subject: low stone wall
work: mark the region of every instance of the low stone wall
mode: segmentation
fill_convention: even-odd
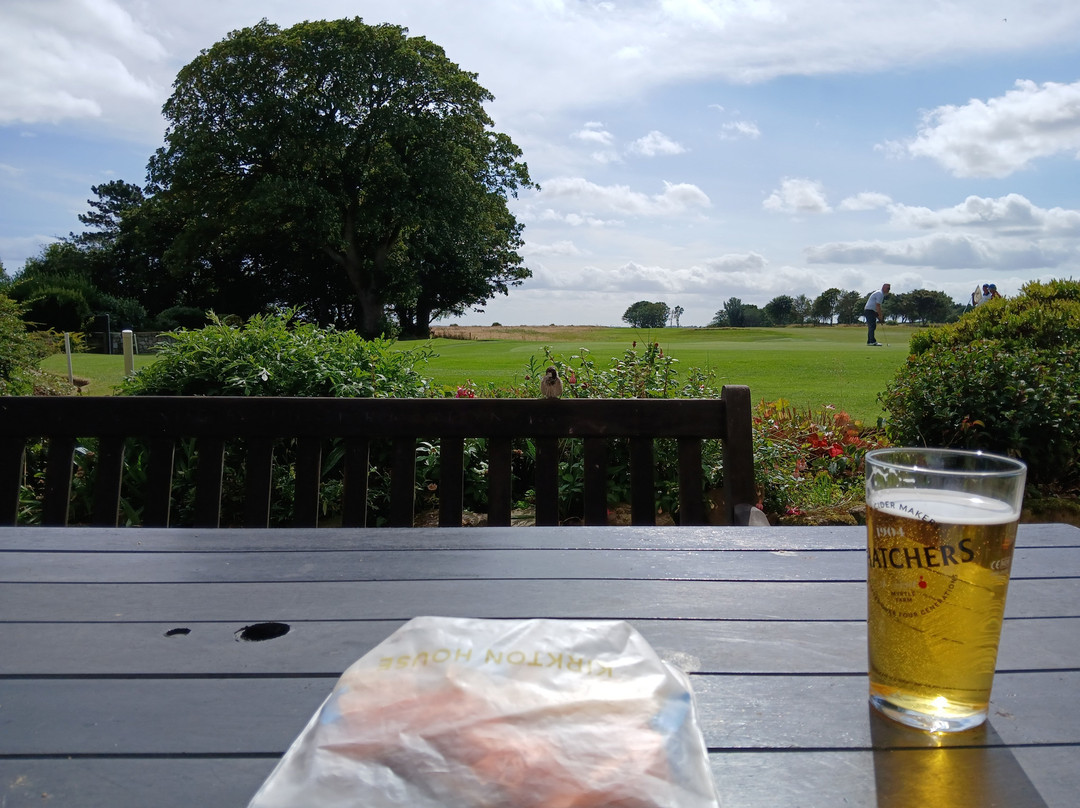
[[[123,353],[122,332],[118,331],[112,331],[107,333],[111,340],[111,351],[106,343],[107,332],[86,332],[84,336],[86,346],[91,353],[109,353],[119,355]],[[161,344],[171,339],[171,334],[151,331],[134,332],[134,353],[139,354],[155,353]]]

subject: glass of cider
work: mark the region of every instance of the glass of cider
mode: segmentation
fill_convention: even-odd
[[[980,452],[927,448],[888,448],[866,453],[868,636],[870,703],[885,715],[903,724],[933,732],[954,732],[977,727],[987,716],[1027,467],[1018,460]]]

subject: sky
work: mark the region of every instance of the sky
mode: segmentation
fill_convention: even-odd
[[[1031,280],[1080,277],[1080,4],[1050,0],[522,0],[5,0],[0,5],[0,259],[10,276],[49,242],[81,230],[91,186],[117,179],[143,184],[147,160],[163,142],[165,123],[160,113],[178,70],[231,31],[266,20],[284,27],[308,20],[361,16],[366,23],[394,23],[433,41],[495,96],[487,111],[519,147],[540,190],[523,192],[510,207],[525,226],[523,256],[533,278],[452,323],[620,325],[623,312],[637,300],[659,301],[682,308],[681,326],[706,325],[730,297],[761,306],[779,294],[816,296],[830,286],[868,293],[888,281],[895,292],[934,288],[963,303],[978,283],[994,282],[1007,297]]]

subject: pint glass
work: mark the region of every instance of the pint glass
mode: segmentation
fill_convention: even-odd
[[[868,627],[870,702],[893,720],[929,731],[950,732],[976,727],[986,719],[1026,474],[1026,465],[1016,460],[978,452],[922,448],[895,448],[870,451],[866,456]]]

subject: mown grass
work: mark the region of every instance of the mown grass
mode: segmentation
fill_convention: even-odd
[[[438,356],[430,362],[426,374],[450,391],[468,380],[482,386],[520,384],[532,356],[542,362],[546,345],[565,360],[587,348],[596,364],[606,367],[612,357],[619,357],[637,341],[639,348],[644,341],[659,342],[667,354],[679,359],[678,368],[705,367],[715,371],[717,384],[749,384],[755,401],[785,399],[795,406],[814,408],[831,405],[870,425],[884,414],[876,399],[906,358],[909,338],[916,328],[908,326],[886,326],[878,330],[879,339],[889,344],[877,349],[865,346],[866,328],[836,326],[759,329],[666,329],[648,330],[625,328],[583,329],[556,328],[512,329],[461,328],[458,332],[473,339],[436,338],[430,342]],[[499,339],[484,339],[491,332]]]
[[[436,355],[420,370],[442,388],[451,392],[469,380],[479,385],[521,385],[532,357],[542,363],[545,345],[566,361],[586,348],[598,366],[606,367],[635,343],[659,342],[666,353],[678,359],[680,374],[694,365],[715,371],[717,384],[749,384],[755,401],[785,399],[795,406],[816,409],[828,404],[872,425],[883,413],[876,399],[906,358],[908,341],[915,328],[908,326],[883,326],[878,337],[888,345],[877,349],[865,346],[865,327],[800,327],[761,329],[646,329],[549,326],[545,327],[436,329],[437,334],[453,333],[456,338],[438,336],[429,342]],[[83,394],[110,395],[123,376],[123,357],[76,353],[73,357],[73,375],[91,380]],[[66,378],[67,367],[64,355],[55,355],[42,362],[41,368]],[[151,355],[135,356],[136,368],[155,359]],[[397,347],[407,349],[429,344],[422,342],[398,342]]]
[[[113,355],[82,353],[74,353],[72,357],[72,373],[76,380],[84,380],[90,382],[80,388],[83,395],[103,396],[112,395],[116,386],[124,379],[124,363],[122,355]],[[38,365],[41,369],[61,377],[66,381],[68,377],[67,361],[64,354],[56,354],[45,359]],[[136,370],[153,361],[157,357],[146,354],[134,356],[134,366]]]

